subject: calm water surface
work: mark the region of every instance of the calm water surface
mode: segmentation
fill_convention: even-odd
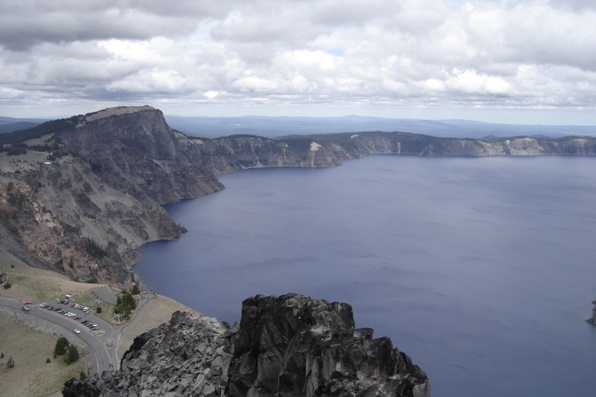
[[[304,293],[322,299],[344,301],[353,305],[357,326],[375,328],[375,336],[390,336],[396,346],[410,355],[430,376],[434,397],[485,396],[595,396],[596,384],[596,330],[585,323],[596,295],[596,159],[561,157],[502,158],[425,158],[402,156],[373,156],[329,169],[263,169],[238,172],[220,177],[228,189],[212,195],[166,207],[171,216],[190,230],[179,241],[150,243],[142,249],[144,259],[135,268],[151,288],[211,316],[231,322],[239,319],[242,300],[256,294]]]

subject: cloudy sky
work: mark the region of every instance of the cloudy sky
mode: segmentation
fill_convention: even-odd
[[[460,118],[489,121],[553,124],[596,124],[596,3],[592,0],[514,0],[470,1],[448,0],[103,0],[0,0],[0,116],[25,117],[63,117],[120,105],[152,105],[171,115],[209,116],[280,115],[337,116],[349,114],[429,119]]]

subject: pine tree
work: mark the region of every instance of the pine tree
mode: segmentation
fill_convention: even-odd
[[[69,344],[68,340],[64,337],[60,337],[57,341],[55,346],[54,355],[57,356],[66,354],[69,346]]]
[[[69,345],[68,350],[68,355],[66,359],[66,364],[70,364],[76,362],[80,357],[79,352],[76,346],[72,345]]]

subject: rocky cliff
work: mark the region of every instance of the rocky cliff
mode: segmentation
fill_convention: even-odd
[[[279,297],[256,296],[243,301],[241,322],[228,330],[213,319],[194,317],[186,313],[176,312],[169,322],[137,338],[122,359],[121,370],[114,372],[106,372],[100,377],[83,381],[72,379],[67,382],[63,390],[63,396],[208,396],[363,396],[430,397],[430,384],[427,376],[406,354],[393,347],[390,338],[373,339],[373,329],[355,329],[352,309],[348,304],[314,299],[303,295],[290,294]]]
[[[101,282],[125,286],[135,278],[130,268],[138,259],[137,248],[148,241],[177,238],[184,229],[171,220],[160,205],[204,195],[223,189],[217,175],[242,169],[264,167],[327,167],[340,165],[344,159],[354,159],[373,154],[399,154],[433,156],[552,155],[596,155],[596,138],[535,139],[526,137],[506,139],[482,140],[438,138],[418,134],[374,132],[287,137],[279,139],[269,139],[246,134],[215,139],[192,138],[170,129],[160,111],[148,106],[138,107],[120,107],[46,123],[26,131],[0,135],[0,233],[2,247],[30,264],[66,273],[76,280]]]

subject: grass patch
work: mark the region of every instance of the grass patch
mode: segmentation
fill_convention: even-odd
[[[37,300],[50,299],[54,299],[60,296],[60,289],[56,285],[51,283],[46,280],[41,279],[37,277],[17,276],[14,280],[29,291],[31,291],[31,299]]]
[[[53,359],[53,352],[57,339],[56,337],[35,332],[25,327],[16,324],[9,320],[4,314],[0,313],[0,351],[5,355],[0,360],[0,394],[8,396],[29,396],[33,397],[44,396],[60,391],[67,380],[73,377],[79,377],[80,372],[85,370],[85,365],[82,359],[71,365],[65,365],[63,358]],[[9,357],[13,358],[15,364],[14,368],[5,368]],[[46,362],[49,357],[51,362]]]

